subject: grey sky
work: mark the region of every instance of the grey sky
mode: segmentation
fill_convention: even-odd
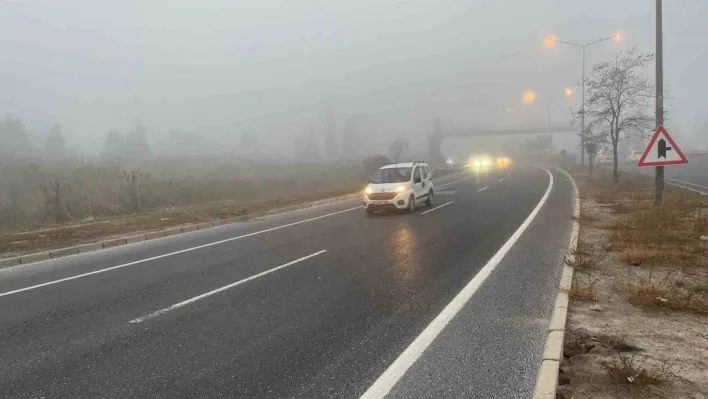
[[[492,125],[524,121],[546,122],[548,100],[555,120],[568,120],[568,108],[577,106],[579,97],[564,98],[562,88],[580,83],[580,50],[570,47],[543,48],[543,38],[550,33],[571,41],[591,41],[620,30],[627,40],[619,44],[607,42],[588,50],[588,67],[617,50],[637,43],[644,52],[653,52],[653,0],[449,0],[403,1],[371,0],[339,1],[307,0],[45,0],[0,1],[0,113],[14,114],[40,129],[57,120],[68,132],[94,146],[112,126],[124,130],[138,117],[154,132],[178,128],[199,131],[220,137],[239,134],[245,129],[255,129],[265,138],[280,139],[307,129],[311,120],[321,125],[326,107],[332,109],[340,123],[353,116],[381,139],[409,132],[422,135],[437,116],[461,125],[477,124]],[[671,92],[667,106],[675,119],[690,122],[705,117],[708,50],[704,37],[708,37],[708,0],[665,0],[665,80]],[[534,106],[522,108],[521,93],[528,88],[537,91],[538,99]]]

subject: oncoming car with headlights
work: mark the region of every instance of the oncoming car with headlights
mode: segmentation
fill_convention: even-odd
[[[470,160],[469,167],[474,171],[480,172],[481,171],[489,170],[494,165],[489,157],[485,155],[486,156],[478,156]]]
[[[364,191],[363,201],[366,213],[370,215],[379,210],[404,210],[412,213],[418,205],[432,206],[434,191],[432,179],[432,172],[429,166],[423,162],[414,162],[412,163],[402,163],[386,165],[377,170],[373,175]]]
[[[496,165],[497,169],[504,170],[509,168],[511,164],[511,160],[507,157],[503,156],[499,156],[496,161]]]

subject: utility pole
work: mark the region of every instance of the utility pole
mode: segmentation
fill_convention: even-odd
[[[585,98],[585,74],[586,44],[582,48],[582,82],[581,113],[581,142],[580,146],[581,156],[581,165],[584,165],[584,156],[586,143],[585,118],[584,108]]]
[[[663,124],[664,115],[663,104],[663,42],[662,19],[662,0],[656,0],[656,52],[655,59],[656,75],[655,79],[656,91],[656,113],[655,117],[656,121],[656,128]],[[661,205],[663,201],[664,179],[664,166],[655,166],[655,205]]]

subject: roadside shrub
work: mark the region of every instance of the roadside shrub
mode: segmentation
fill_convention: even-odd
[[[708,296],[705,292],[687,290],[684,284],[673,279],[670,273],[663,278],[659,279],[654,279],[652,275],[645,277],[640,277],[633,281],[628,282],[627,286],[627,290],[629,302],[637,306],[649,308],[661,308],[695,313],[708,315]]]
[[[597,280],[592,278],[589,274],[583,277],[579,273],[575,273],[573,279],[570,291],[568,293],[570,300],[589,301],[596,301],[597,299],[596,287]]]
[[[602,361],[601,364],[612,381],[617,384],[627,384],[637,386],[659,385],[668,382],[673,376],[670,365],[666,362],[662,362],[658,369],[651,368],[642,363],[640,359],[636,358],[636,354],[629,354],[618,352],[616,357],[609,361]]]
[[[595,268],[598,264],[600,262],[605,259],[608,253],[607,250],[598,254],[594,246],[585,242],[581,239],[578,239],[576,246],[571,250],[569,256],[565,256],[565,263],[569,266],[582,270],[589,270]]]

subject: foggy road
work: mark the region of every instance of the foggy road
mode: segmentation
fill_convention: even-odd
[[[436,206],[409,214],[367,216],[356,200],[96,252],[0,270],[0,347],[0,397],[264,397],[332,398],[361,396],[375,384],[391,397],[529,397],[533,389],[570,233],[572,187],[562,174],[535,167],[519,167],[507,172],[492,172],[476,176],[464,172],[437,184]],[[446,322],[428,346],[411,357],[400,355],[439,316]],[[390,366],[403,371],[401,378],[379,379]],[[463,305],[458,313],[450,314],[445,306],[456,301]],[[467,303],[456,297],[463,290],[474,293]]]
[[[684,165],[669,166],[665,167],[665,175],[666,183],[675,185],[705,194],[708,194],[708,154],[692,153],[686,153],[689,163]],[[653,177],[655,172],[655,167],[641,167],[631,164],[621,164],[620,167],[626,170],[646,174]]]

